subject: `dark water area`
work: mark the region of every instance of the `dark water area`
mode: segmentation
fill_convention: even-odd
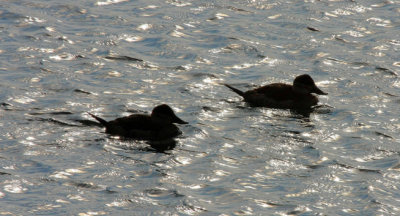
[[[105,0],[95,1],[21,1],[5,0],[0,5],[0,215],[400,215],[400,123],[399,116],[400,94],[400,1],[347,0],[315,1],[230,1],[176,0],[154,1]],[[155,105],[168,103],[181,118],[190,124],[179,126],[183,133],[160,150],[157,143],[120,139],[107,135],[87,113],[93,113],[109,120],[134,113],[149,113]],[[220,83],[229,83],[243,90],[275,82],[291,83],[296,76],[309,73],[321,89],[330,94],[319,97],[321,105],[309,114],[276,109],[252,107]]]

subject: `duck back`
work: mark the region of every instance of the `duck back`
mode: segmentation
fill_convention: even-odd
[[[245,101],[255,106],[263,106],[273,108],[293,109],[302,108],[308,108],[317,104],[318,102],[318,98],[311,94],[299,94],[294,91],[292,85],[281,83],[275,83],[264,86],[245,92],[244,97]]]
[[[149,115],[139,114],[134,114],[129,116],[118,118],[109,122],[110,125],[117,125],[122,128],[126,130],[133,129],[137,129],[148,130],[157,129],[158,127],[152,120],[152,119]]]
[[[181,134],[181,132],[178,127],[171,123],[169,124],[161,124],[156,122],[148,115],[134,114],[129,116],[125,117],[118,118],[112,121],[108,122],[108,126],[106,128],[106,133],[122,136],[130,138],[150,140],[159,140],[171,138]]]
[[[292,100],[296,97],[293,90],[292,85],[281,83],[274,83],[268,85],[257,88],[249,91],[250,92],[264,95],[264,97],[267,97],[277,101]]]

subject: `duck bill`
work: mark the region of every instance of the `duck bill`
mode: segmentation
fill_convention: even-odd
[[[188,122],[183,121],[183,120],[176,116],[174,116],[173,122],[179,124],[188,124]]]
[[[328,93],[324,92],[316,86],[314,86],[314,88],[312,92],[317,94],[320,95],[328,95]]]

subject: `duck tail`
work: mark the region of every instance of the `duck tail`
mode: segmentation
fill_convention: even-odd
[[[244,96],[244,92],[231,86],[227,84],[223,84],[234,92],[243,97]]]
[[[88,114],[94,118],[104,126],[107,127],[108,126],[108,122],[105,120],[95,115],[88,112]]]

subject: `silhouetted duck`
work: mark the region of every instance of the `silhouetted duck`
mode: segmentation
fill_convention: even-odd
[[[107,128],[104,132],[114,135],[143,140],[162,140],[172,138],[181,134],[181,132],[177,126],[172,123],[184,124],[188,124],[186,122],[176,116],[173,110],[166,104],[162,104],[155,107],[152,111],[151,115],[143,114],[135,114],[128,116],[115,119],[111,121],[107,121],[101,118],[90,113],[89,114]]]
[[[313,93],[320,95],[328,95],[317,87],[313,79],[307,74],[302,75],[298,76],[293,80],[293,85],[281,83],[274,83],[267,85],[251,90],[244,92],[237,89],[227,84],[223,84],[239,95],[243,97],[245,101],[254,106],[260,106],[273,108],[288,109],[303,109],[310,108],[318,103],[318,99]]]

